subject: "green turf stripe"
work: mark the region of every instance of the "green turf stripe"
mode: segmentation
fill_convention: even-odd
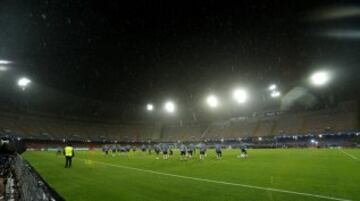
[[[114,164],[91,160],[79,158],[80,160],[89,161],[108,166],[120,168],[133,170],[148,173],[160,175],[173,177],[192,180],[205,182],[209,183],[213,183],[226,185],[237,186],[245,188],[255,189],[259,190],[275,192],[291,194],[299,195],[309,197],[324,199],[328,200],[345,201],[350,201],[352,200],[341,198],[339,198],[321,195],[315,194],[292,191],[281,189],[272,188],[257,186],[243,184],[228,182],[216,180],[194,177],[179,175],[162,172],[144,169],[127,166]]]

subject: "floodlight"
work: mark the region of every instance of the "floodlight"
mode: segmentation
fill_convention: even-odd
[[[214,108],[218,107],[219,103],[219,102],[217,97],[213,95],[209,95],[206,100],[206,101],[209,106],[209,107]]]
[[[236,102],[241,103],[245,103],[247,101],[248,97],[247,92],[243,89],[235,89],[233,92],[233,97]]]
[[[169,101],[165,103],[164,108],[168,113],[173,113],[175,110],[175,104],[173,102]]]
[[[311,75],[310,80],[313,85],[317,86],[321,86],[325,84],[329,81],[330,77],[328,72],[322,71],[318,71]]]
[[[268,89],[272,91],[277,89],[277,85],[273,84],[271,84]]]
[[[147,111],[153,111],[154,107],[153,104],[147,104],[146,107]]]
[[[0,64],[11,64],[13,62],[6,60],[0,60]]]
[[[271,95],[272,98],[275,98],[280,96],[282,94],[278,91],[272,91],[270,95]]]
[[[31,83],[31,80],[25,77],[23,77],[19,79],[17,83],[19,87],[20,86],[23,90],[24,89]]]

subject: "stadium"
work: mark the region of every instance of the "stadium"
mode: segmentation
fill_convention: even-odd
[[[359,105],[360,45],[360,2],[339,0],[304,2],[262,1],[245,0],[227,3],[218,1],[145,1],[129,2],[111,1],[27,1],[0,1],[0,139],[0,201],[113,201],[117,200],[138,201],[219,201],[264,200],[280,201],[295,200],[360,201],[360,110]]]

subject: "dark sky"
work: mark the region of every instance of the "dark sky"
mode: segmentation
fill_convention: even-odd
[[[139,107],[149,101],[158,102],[170,97],[184,104],[193,104],[206,93],[213,91],[221,93],[238,84],[250,85],[256,88],[263,88],[273,82],[282,84],[285,91],[300,83],[313,69],[326,65],[351,75],[358,67],[360,51],[359,45],[360,37],[334,36],[327,33],[340,30],[360,32],[359,21],[359,13],[339,18],[337,8],[360,8],[352,1],[276,1],[253,0],[228,2],[222,1],[87,1],[80,0],[36,1],[3,0],[0,4],[0,58],[13,61],[16,72],[29,76],[36,84],[74,95],[102,101],[119,103],[124,108],[135,105]],[[351,77],[350,80],[356,81],[360,77]],[[345,9],[345,14],[351,12]]]

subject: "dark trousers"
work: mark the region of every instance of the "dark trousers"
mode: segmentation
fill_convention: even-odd
[[[71,156],[67,156],[65,157],[66,161],[65,168],[70,168],[72,164],[72,157]]]

